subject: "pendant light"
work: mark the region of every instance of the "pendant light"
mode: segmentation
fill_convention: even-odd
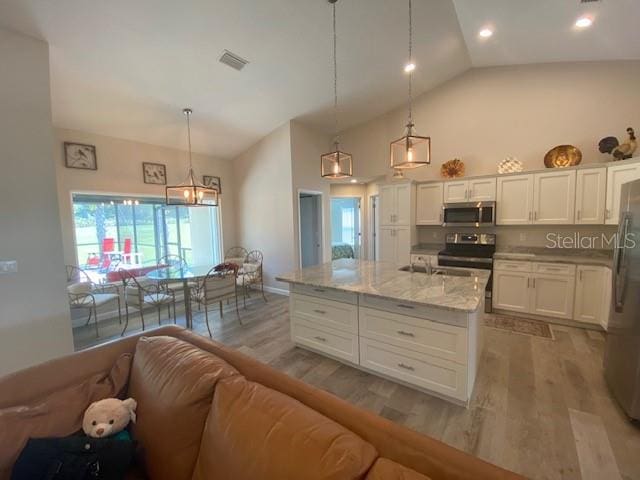
[[[412,56],[412,0],[409,0],[409,57],[405,69],[409,77],[408,100],[408,121],[405,132],[405,136],[390,143],[390,166],[394,169],[408,169],[415,168],[431,164],[431,141],[430,137],[419,136],[415,134],[414,124],[412,116],[412,77],[415,66]]]
[[[352,157],[350,154],[340,151],[339,147],[338,128],[338,105],[337,82],[337,46],[336,23],[336,4],[338,0],[327,0],[332,5],[333,13],[333,56],[334,78],[334,150],[321,156],[321,176],[325,178],[330,178],[337,179],[351,177],[353,173],[352,168]]]
[[[190,124],[190,117],[193,111],[189,108],[184,108],[183,112],[187,120],[188,143],[189,159],[189,167],[188,174],[184,182],[178,185],[170,186],[166,186],[166,205],[179,205],[191,207],[200,206],[218,206],[219,194],[218,190],[214,188],[208,187],[196,181],[194,174],[192,160]]]

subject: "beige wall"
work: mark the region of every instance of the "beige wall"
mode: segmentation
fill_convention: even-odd
[[[296,121],[290,121],[291,143],[292,181],[293,209],[293,219],[294,231],[293,246],[295,253],[295,266],[299,267],[300,250],[299,239],[299,228],[298,197],[301,190],[317,192],[322,193],[323,225],[323,262],[331,261],[330,185],[330,181],[322,178],[320,172],[320,156],[332,149],[331,137],[316,131]]]
[[[640,130],[640,61],[533,65],[473,69],[417,98],[414,105],[414,117],[418,134],[432,136],[432,166],[420,168],[407,173],[406,177],[418,180],[439,178],[439,167],[445,161],[457,157],[465,162],[468,175],[497,173],[497,163],[510,154],[523,161],[527,170],[543,168],[543,155],[554,146],[567,143],[578,146],[583,151],[583,163],[605,162],[609,157],[598,152],[597,145],[601,138],[610,135],[626,138],[625,128],[631,125]],[[406,108],[401,108],[341,134],[343,148],[354,155],[354,175],[368,177],[391,174],[388,168],[389,142],[403,135],[403,126],[406,122]]]
[[[294,234],[293,218],[290,123],[288,122],[265,137],[245,152],[232,161],[235,181],[235,193],[237,244],[250,250],[255,249],[261,250],[264,255],[265,284],[269,287],[288,290],[287,284],[275,281],[275,275],[295,269],[293,244]]]
[[[169,183],[182,182],[186,176],[188,164],[187,152],[148,144],[72,130],[56,129],[54,151],[58,189],[58,196],[64,246],[64,261],[69,264],[76,264],[76,260],[71,198],[71,192],[78,192],[133,195],[164,196],[164,186],[144,184],[142,177],[142,162],[148,162],[165,164],[167,169],[167,179]],[[235,221],[233,168],[230,161],[194,154],[194,170],[198,176],[207,175],[220,176],[222,184],[221,209],[223,236],[223,247],[236,244]],[[64,167],[63,141],[91,144],[96,146],[98,166],[98,171],[71,169]]]
[[[0,375],[72,352],[73,348],[70,319],[65,288],[66,284],[52,151],[54,141],[50,105],[48,45],[39,41],[0,29],[0,103],[2,110],[0,117],[0,162],[2,174],[0,178],[0,260],[18,260],[18,274],[0,275]]]

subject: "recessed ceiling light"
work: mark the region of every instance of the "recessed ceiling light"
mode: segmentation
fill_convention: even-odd
[[[415,63],[411,62],[410,62],[406,64],[404,68],[405,73],[409,73],[414,71],[416,67]]]
[[[479,36],[483,38],[488,38],[492,36],[494,31],[489,28],[484,28],[479,31]]]
[[[590,18],[585,16],[577,19],[575,23],[575,26],[579,28],[586,28],[590,27],[593,23],[593,20]]]
[[[357,183],[357,179],[352,179],[351,178],[350,183]]]

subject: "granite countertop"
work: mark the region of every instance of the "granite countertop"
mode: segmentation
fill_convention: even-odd
[[[472,272],[471,277],[464,277],[440,275],[428,275],[424,273],[414,273],[399,271],[398,266],[392,263],[347,259],[342,259],[292,272],[275,277],[278,281],[323,288],[330,288],[350,292],[359,293],[454,311],[469,313],[477,310],[481,306],[490,272],[485,270],[463,269]]]
[[[436,243],[420,243],[422,244],[415,245],[411,247],[411,254],[433,255],[437,255],[440,251],[444,249],[444,245]]]
[[[574,264],[587,265],[604,266],[611,267],[613,259],[613,251],[601,249],[552,249],[541,247],[510,247],[504,246],[499,248],[494,255],[494,260],[511,260]]]

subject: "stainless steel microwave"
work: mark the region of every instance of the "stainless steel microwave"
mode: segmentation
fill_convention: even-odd
[[[443,226],[448,227],[478,227],[491,226],[495,225],[496,202],[469,202],[467,203],[447,203],[443,205]]]

